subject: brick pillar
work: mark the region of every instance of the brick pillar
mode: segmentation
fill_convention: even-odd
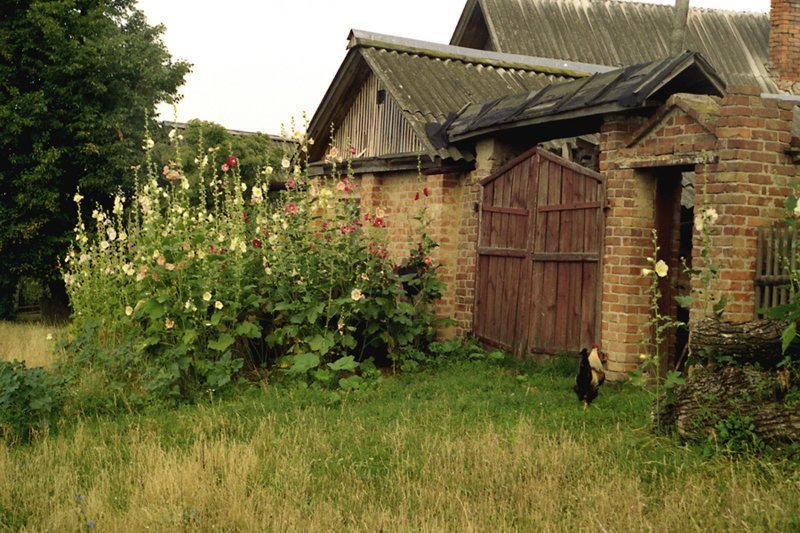
[[[511,155],[509,148],[495,139],[479,140],[476,146],[476,168],[460,181],[461,194],[457,212],[452,213],[454,220],[459,220],[456,251],[457,259],[455,274],[455,311],[456,329],[459,334],[469,334],[472,330],[474,309],[479,219],[479,206],[481,190],[479,182],[489,176],[510,159]]]
[[[430,218],[429,234],[439,245],[433,254],[435,260],[439,261],[439,279],[447,285],[441,299],[437,304],[436,309],[437,315],[456,319],[456,294],[457,290],[456,275],[458,260],[458,254],[457,245],[459,228],[458,223],[458,207],[461,203],[461,197],[462,191],[459,185],[461,176],[457,174],[433,174],[425,177],[425,185],[429,194],[427,201],[427,213]],[[441,330],[440,335],[445,338],[449,338],[458,333],[454,327]]]
[[[608,117],[601,130],[600,145],[601,154],[600,169],[605,179],[608,205],[603,252],[601,316],[601,338],[603,350],[609,355],[608,368],[609,379],[624,379],[625,372],[636,369],[642,351],[641,340],[649,335],[646,325],[649,319],[649,299],[647,293],[649,278],[642,276],[641,269],[649,266],[646,258],[652,255],[651,232],[654,226],[655,179],[635,170],[620,168],[617,160],[629,137],[642,122],[628,117]]]
[[[788,89],[794,84],[800,82],[800,0],[771,0],[770,22],[771,28],[769,38],[769,58],[775,73],[780,79],[779,84],[783,89]]]
[[[699,166],[696,178],[695,215],[707,208],[714,208],[718,214],[718,220],[711,230],[709,251],[710,259],[719,270],[719,279],[712,284],[710,292],[716,299],[724,295],[728,301],[724,315],[725,320],[744,321],[753,319],[755,308],[755,260],[758,228],[771,226],[780,222],[785,215],[784,203],[791,190],[790,186],[796,174],[795,166],[784,152],[791,140],[792,105],[788,103],[760,98],[758,87],[730,87],[729,93],[723,100],[716,128],[718,164]],[[703,268],[702,243],[700,235],[695,231],[693,242],[693,268]],[[696,297],[690,319],[697,320],[705,315],[704,302]],[[695,278],[692,287],[701,288],[699,279]]]

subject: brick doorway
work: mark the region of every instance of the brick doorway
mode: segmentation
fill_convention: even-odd
[[[664,167],[651,170],[655,182],[654,227],[658,234],[657,242],[660,249],[658,259],[664,260],[669,267],[669,275],[660,280],[659,286],[662,296],[659,302],[659,311],[662,316],[668,316],[675,320],[689,324],[689,307],[680,304],[678,296],[691,296],[691,278],[685,271],[684,265],[691,268],[694,212],[694,178],[693,167]],[[658,371],[663,375],[681,363],[682,355],[688,343],[688,328],[671,328],[664,333],[665,338],[660,347],[661,359]]]

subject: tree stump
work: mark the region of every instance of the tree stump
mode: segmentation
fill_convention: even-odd
[[[741,420],[748,420],[752,425],[752,432],[765,443],[773,446],[800,442],[800,395],[797,383],[792,383],[790,371],[763,371],[730,366],[715,369],[700,368],[690,373],[684,384],[670,391],[669,396],[662,404],[658,419],[661,431],[671,434],[677,434],[683,441],[700,442],[715,438],[719,423],[733,416]]]
[[[782,352],[782,333],[789,323],[785,321],[764,319],[741,323],[725,322],[715,318],[706,318],[693,322],[689,342],[691,353],[697,355],[706,352],[710,354],[730,358],[736,365],[753,364],[757,363],[763,368],[773,368],[785,358]],[[795,357],[800,356],[800,338],[789,346],[786,354]]]

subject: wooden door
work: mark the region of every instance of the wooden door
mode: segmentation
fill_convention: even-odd
[[[544,150],[533,148],[482,182],[483,190],[479,239],[474,333],[483,341],[510,350],[519,355],[526,353],[575,353],[599,339],[599,301],[604,195],[603,181],[599,174],[569,162]]]

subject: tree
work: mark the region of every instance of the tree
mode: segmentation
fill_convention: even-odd
[[[159,166],[167,165],[170,161],[179,162],[191,183],[197,183],[200,167],[199,162],[204,156],[208,158],[209,167],[206,168],[206,179],[232,155],[237,157],[239,169],[243,182],[250,186],[255,183],[260,174],[268,165],[277,170],[283,158],[296,151],[298,147],[296,142],[290,140],[278,141],[268,135],[260,133],[233,134],[222,126],[213,122],[195,119],[189,121],[183,130],[176,150],[175,139],[169,140],[169,133],[173,126],[168,122],[164,123],[161,133],[154,135],[155,145],[152,151],[152,159]],[[207,152],[208,148],[213,148],[212,153]]]
[[[156,102],[173,100],[191,66],[186,62],[173,60],[161,40],[162,26],[149,26],[143,13],[135,8],[135,0],[5,0],[0,17],[0,319],[13,313],[12,296],[21,275],[42,279],[53,293],[65,294],[55,265],[70,241],[76,218],[76,207],[72,199],[78,187],[88,203],[107,203],[111,194],[120,189],[129,191],[132,185],[130,167],[142,160],[142,141],[147,122],[152,123]]]

